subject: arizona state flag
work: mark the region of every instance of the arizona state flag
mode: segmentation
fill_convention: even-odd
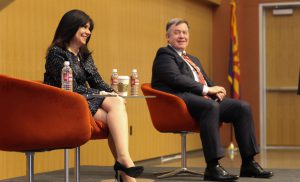
[[[231,15],[230,34],[230,51],[228,76],[228,80],[231,86],[231,97],[236,99],[240,99],[240,64],[238,46],[238,35],[237,31],[236,14],[236,2],[233,0],[231,3],[232,7],[231,11]]]

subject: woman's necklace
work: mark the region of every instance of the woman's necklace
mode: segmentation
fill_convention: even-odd
[[[68,49],[68,51],[72,53],[76,56],[78,62],[79,61],[80,63],[80,59],[77,52],[76,54],[70,47],[66,48]]]

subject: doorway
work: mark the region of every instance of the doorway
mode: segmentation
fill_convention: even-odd
[[[300,98],[297,94],[297,89],[300,58],[300,5],[299,1],[294,3],[269,3],[261,4],[259,8],[260,32],[260,112],[260,143],[262,149],[279,148],[293,148],[300,149]]]

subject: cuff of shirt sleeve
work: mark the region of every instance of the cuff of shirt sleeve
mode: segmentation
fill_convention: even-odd
[[[203,87],[202,95],[205,95],[203,96],[207,95],[208,91],[208,88],[205,84]]]

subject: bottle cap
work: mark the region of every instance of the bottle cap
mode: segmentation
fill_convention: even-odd
[[[64,64],[65,66],[69,66],[70,64],[70,62],[69,61],[65,61]]]
[[[137,69],[132,69],[132,72],[137,72]]]
[[[112,72],[117,72],[117,69],[112,69]]]

